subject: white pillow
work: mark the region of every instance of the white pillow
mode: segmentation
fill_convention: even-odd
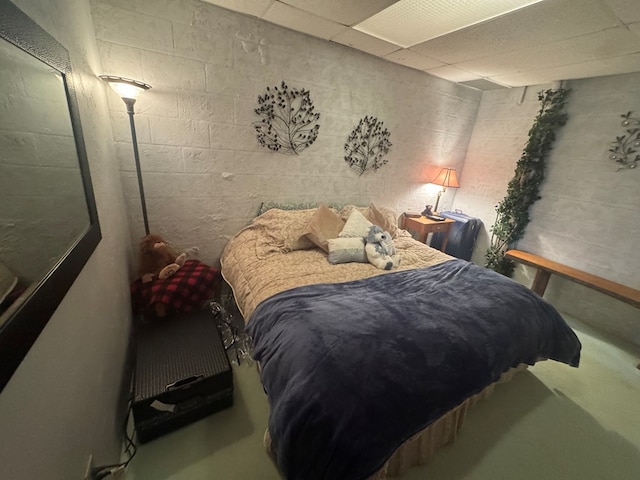
[[[342,230],[338,236],[342,238],[347,237],[366,237],[369,232],[369,228],[373,225],[361,212],[356,209],[354,209],[349,216]]]
[[[352,262],[367,263],[368,261],[365,249],[365,243],[363,237],[346,237],[342,238],[328,239],[328,248],[329,250],[328,261],[333,264],[346,263]]]

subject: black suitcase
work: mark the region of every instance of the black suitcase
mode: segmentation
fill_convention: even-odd
[[[475,218],[458,211],[444,211],[438,213],[443,217],[457,221],[451,227],[445,253],[468,261],[470,261],[478,234],[482,226],[482,222],[479,218]],[[437,249],[440,249],[444,240],[444,233],[437,232],[432,235],[430,246]]]
[[[203,310],[193,313],[179,315],[140,326],[136,332],[136,347],[137,351],[132,409],[138,440],[144,443],[232,405],[233,401],[233,373],[218,328],[216,320],[210,311]]]

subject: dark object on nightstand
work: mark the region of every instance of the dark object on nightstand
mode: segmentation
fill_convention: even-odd
[[[216,320],[209,310],[202,310],[193,313],[177,315],[139,326],[136,332],[136,346],[137,352],[132,410],[138,439],[142,444],[193,422],[233,404],[233,373],[218,328]]]
[[[443,217],[455,220],[455,224],[452,225],[444,251],[448,254],[464,260],[470,261],[479,231],[482,225],[482,221],[478,218],[475,218],[458,211],[444,211],[439,213]],[[444,239],[444,235],[440,233],[434,233],[430,245],[434,248],[440,249]]]
[[[423,215],[421,213],[411,212],[404,212],[403,215],[408,218],[419,218]]]

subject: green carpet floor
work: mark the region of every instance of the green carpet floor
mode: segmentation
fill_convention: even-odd
[[[615,480],[640,480],[640,371],[636,367],[640,357],[640,348],[627,345],[599,333],[575,320],[567,318],[583,344],[581,367],[577,369],[552,361],[541,362],[507,383],[497,387],[492,397],[476,406],[470,413],[456,443],[441,450],[431,464],[413,468],[401,478],[408,480],[426,479],[521,480]],[[255,366],[234,366],[235,395],[233,407],[145,444],[141,445],[127,472],[127,480],[259,480],[280,479],[279,474],[264,451],[262,439],[267,422],[268,406]]]

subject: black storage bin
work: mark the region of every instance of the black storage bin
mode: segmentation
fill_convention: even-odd
[[[140,326],[136,332],[136,346],[137,352],[132,410],[138,439],[142,443],[146,442],[232,405],[233,401],[233,373],[218,328],[216,320],[210,311],[202,311],[179,315]]]
[[[455,220],[455,223],[451,227],[445,253],[461,259],[469,261],[471,258],[477,237],[482,224],[481,220],[470,216],[458,211],[444,211],[438,213],[443,217]],[[444,233],[437,232],[432,235],[430,246],[437,249],[441,248],[444,238]]]

